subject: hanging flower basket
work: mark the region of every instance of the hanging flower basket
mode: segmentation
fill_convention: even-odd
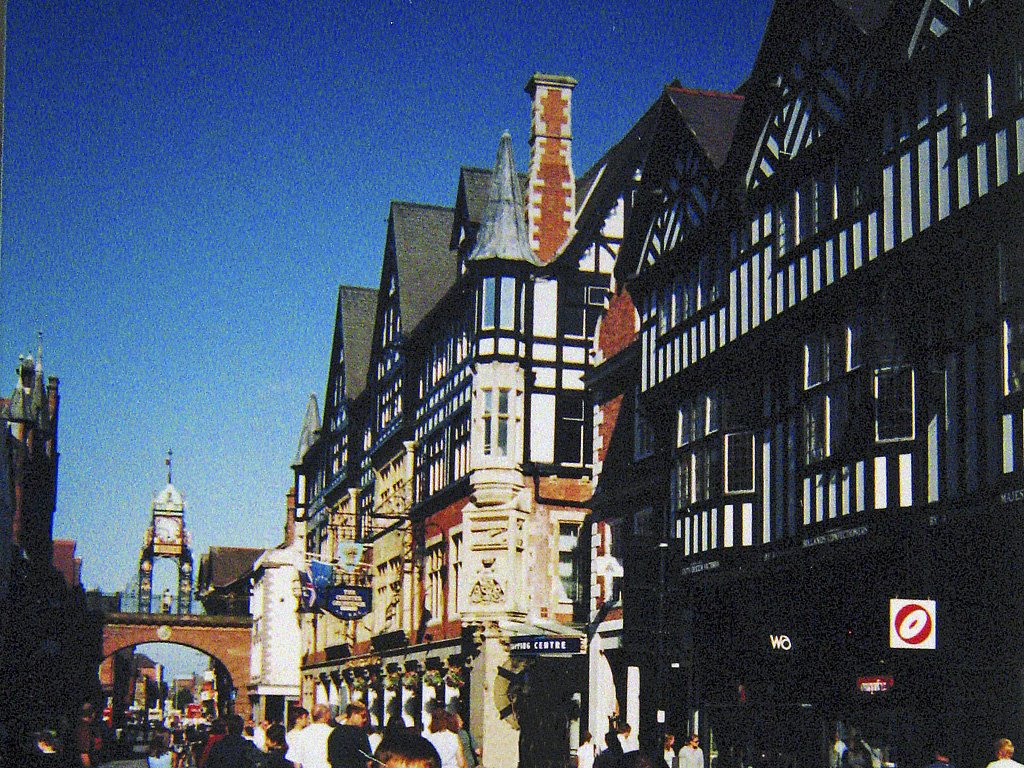
[[[465,682],[462,671],[456,668],[450,668],[445,676],[444,681],[447,686],[451,688],[460,688],[464,686]]]
[[[405,673],[402,679],[402,683],[405,688],[412,690],[417,689],[420,683],[421,678],[419,672],[412,670]]]
[[[396,690],[402,685],[402,676],[400,672],[390,672],[385,676],[384,687],[388,690]]]
[[[355,691],[366,691],[368,686],[366,678],[361,676],[355,677],[352,681],[352,689]]]
[[[444,683],[444,677],[439,670],[429,670],[423,674],[423,685],[434,688],[438,688]]]

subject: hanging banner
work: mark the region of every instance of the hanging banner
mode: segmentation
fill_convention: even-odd
[[[322,595],[320,606],[323,610],[338,618],[347,620],[360,618],[370,613],[372,609],[372,590],[368,587],[341,585],[329,588]]]
[[[298,610],[305,613],[318,611],[318,599],[316,587],[314,586],[311,575],[308,571],[300,571],[298,573],[301,589],[299,600]]]
[[[316,560],[310,560],[309,565],[309,571],[313,584],[320,593],[332,586],[334,581],[333,574],[333,568],[330,564]]]

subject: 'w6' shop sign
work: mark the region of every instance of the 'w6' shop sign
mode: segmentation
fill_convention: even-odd
[[[931,600],[890,599],[889,646],[895,649],[934,650],[936,646],[936,602]]]

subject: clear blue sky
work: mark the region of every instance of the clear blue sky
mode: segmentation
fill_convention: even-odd
[[[165,485],[164,452],[174,448],[174,482],[185,498],[196,558],[212,545],[269,546],[279,544],[299,429],[309,392],[323,396],[337,284],[377,285],[390,199],[452,205],[459,165],[491,166],[501,131],[510,129],[520,171],[528,160],[529,101],[522,88],[533,71],[575,76],[573,158],[579,175],[628,130],[673,77],[695,87],[732,91],[749,73],[770,9],[769,0],[681,0],[660,5],[617,0],[461,3],[226,0],[171,2],[9,0],[2,223],[0,389],[11,390],[18,353],[35,353],[37,329],[43,332],[45,370],[61,378],[60,465],[55,535],[77,539],[85,585],[114,591],[133,576],[153,495]]]

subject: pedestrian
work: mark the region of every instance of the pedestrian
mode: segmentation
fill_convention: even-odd
[[[663,760],[668,768],[676,768],[677,758],[674,746],[675,738],[674,734],[669,732],[664,735],[662,748]]]
[[[162,736],[158,734],[154,734],[150,741],[147,757],[147,768],[171,768],[173,761],[173,754],[168,749],[165,741]]]
[[[372,752],[366,730],[369,720],[368,710],[363,702],[355,701],[346,706],[344,722],[336,726],[331,733],[327,742],[327,755],[331,768],[368,768],[373,759]]]
[[[267,750],[260,760],[258,768],[293,768],[292,763],[286,759],[286,747],[287,735],[283,724],[275,723],[266,728],[266,742]]]
[[[92,703],[86,702],[82,704],[79,721],[74,732],[74,744],[79,766],[86,768],[91,768],[100,764],[103,746],[101,734],[95,721],[95,711]]]
[[[462,746],[463,755],[466,762],[467,768],[476,768],[479,762],[480,753],[471,734],[465,727],[464,721],[460,713],[456,710],[448,709],[451,720],[452,728],[459,738]]]
[[[618,737],[624,754],[638,750],[639,746],[636,738],[633,734],[631,725],[626,721],[621,726],[618,732]]]
[[[327,742],[333,728],[330,706],[323,704],[318,704],[313,707],[312,714],[312,722],[296,735],[286,754],[286,758],[298,768],[329,768]]]
[[[244,722],[240,716],[232,714],[224,718],[227,730],[227,734],[211,748],[206,760],[206,768],[250,768],[256,765],[260,753],[252,743],[243,738]]]
[[[226,721],[222,718],[218,717],[213,722],[201,756],[199,760],[199,768],[205,768],[210,753],[215,745],[226,736],[227,732]]]
[[[429,727],[425,737],[433,745],[441,759],[441,768],[467,768],[461,742],[457,734],[453,730],[450,716],[445,709],[438,707],[432,712]]]
[[[441,768],[441,759],[437,751],[429,740],[404,729],[394,731],[385,735],[374,756],[375,764],[384,768]]]
[[[613,721],[609,725],[609,729],[605,736],[605,748],[600,752],[598,762],[602,766],[610,766],[617,765],[618,760],[622,757],[623,753],[622,743],[618,737],[618,729]]]
[[[693,733],[686,744],[679,750],[677,763],[679,768],[704,768],[704,755],[703,751],[699,745],[699,734]]]
[[[1013,760],[1014,751],[1014,746],[1011,740],[1007,738],[1001,738],[995,744],[994,748],[996,759],[988,764],[987,768],[1024,768],[1021,763]]]
[[[294,739],[310,722],[308,710],[302,707],[297,707],[290,713],[290,727],[286,735],[287,746],[290,748]]]
[[[577,768],[594,768],[596,756],[596,746],[590,731],[585,731],[581,737],[581,741],[577,749]]]
[[[945,747],[940,745],[935,748],[934,753],[934,761],[926,768],[954,768],[956,767],[952,764],[948,755],[948,751]]]

